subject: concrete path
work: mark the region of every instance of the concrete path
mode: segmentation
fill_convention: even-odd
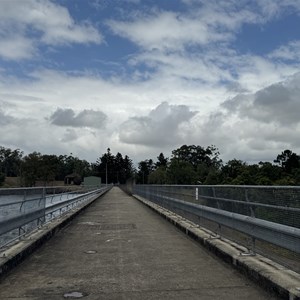
[[[71,223],[14,270],[0,283],[0,300],[11,299],[17,300],[26,299],[93,299],[256,299],[276,299],[244,277],[239,273],[208,252],[158,215],[133,198],[126,195],[119,188],[115,187],[102,198],[98,200],[77,217]]]

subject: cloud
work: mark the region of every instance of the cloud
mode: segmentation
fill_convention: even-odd
[[[164,51],[176,50],[177,51],[183,50],[186,46],[197,45],[203,45],[213,41],[224,41],[232,36],[228,33],[224,32],[222,35],[195,16],[190,16],[188,17],[179,13],[163,11],[149,15],[142,15],[131,21],[120,21],[110,20],[107,23],[111,30],[117,35],[119,35],[128,39],[144,49],[151,50],[157,49]]]
[[[70,129],[68,128],[65,133],[62,139],[60,140],[65,143],[73,141],[77,139],[78,137],[77,133],[76,132],[74,129]]]
[[[185,134],[186,141],[203,145],[215,144],[219,149],[224,161],[235,158],[241,159],[251,163],[255,163],[261,161],[272,161],[283,149],[290,149],[299,153],[300,145],[298,137],[300,129],[300,121],[299,117],[300,105],[300,73],[296,73],[285,80],[261,89],[257,92],[244,94],[239,94],[227,100],[215,108],[213,112],[208,115],[203,116],[198,114],[189,124]]]
[[[38,51],[38,46],[43,44],[50,45],[62,45],[76,43],[101,43],[102,37],[99,31],[93,26],[87,22],[76,23],[66,8],[47,0],[42,1],[34,0],[18,1],[0,0],[0,42],[1,46],[0,53],[0,57],[9,60],[19,60],[32,58]]]
[[[72,109],[66,109],[58,108],[49,118],[52,124],[59,126],[80,127],[88,127],[92,128],[103,129],[105,125],[107,118],[106,114],[100,111],[88,110],[85,109],[76,115]]]
[[[274,59],[278,59],[286,61],[300,61],[300,40],[296,40],[298,41],[293,41],[287,44],[288,45],[283,45],[273,51],[269,54],[269,58]]]
[[[0,0],[0,57],[9,60],[20,61],[38,56],[43,61],[41,65],[27,61],[19,65],[26,77],[19,74],[11,75],[16,64],[4,63],[0,71],[1,108],[0,117],[0,134],[2,142],[29,151],[35,150],[73,153],[93,161],[109,147],[114,151],[123,151],[135,160],[156,157],[162,150],[167,155],[182,144],[217,145],[225,161],[234,157],[248,161],[271,159],[284,148],[300,149],[298,134],[300,130],[297,114],[299,107],[298,99],[300,82],[296,75],[286,78],[299,70],[299,41],[293,41],[263,55],[255,54],[260,51],[243,52],[238,48],[239,41],[243,42],[248,24],[255,25],[250,28],[258,34],[264,31],[264,23],[279,20],[283,12],[288,15],[297,11],[296,4],[300,1],[196,0],[182,0],[178,7],[172,4],[166,11],[158,2],[128,1],[88,1],[93,7],[93,18],[101,14],[110,19],[106,24],[110,29],[106,33],[114,33],[117,37],[108,36],[106,47],[112,54],[109,59],[90,46],[88,54],[97,53],[94,57],[88,55],[84,48],[77,49],[74,44],[100,44],[103,38],[98,29],[105,21],[99,19],[92,23],[79,21],[79,14],[70,15],[70,11],[57,3],[64,3],[75,10],[78,3],[70,4],[65,1],[32,0],[18,1],[19,6],[11,5],[15,1]],[[86,65],[78,61],[71,66],[64,58],[65,53],[58,48],[68,44],[68,54],[76,56],[80,52],[86,59]],[[49,69],[50,50],[59,71]],[[109,62],[127,51],[131,52],[117,61]],[[128,41],[134,43],[138,47],[128,47]],[[128,40],[122,45],[119,36]],[[29,116],[31,120],[23,120],[24,116]],[[102,130],[109,120],[109,126]],[[121,50],[115,51],[117,45]]]
[[[166,102],[165,101],[149,112],[148,116],[138,117],[133,117],[123,123],[120,128],[119,137],[122,142],[130,144],[138,144],[153,147],[177,145],[178,143],[182,142],[182,136],[180,130],[181,125],[189,121],[196,115],[197,111],[191,111],[189,107],[185,105],[171,105]]]
[[[113,33],[129,40],[137,45],[144,50],[149,51],[157,50],[169,53],[176,52],[189,51],[191,47],[199,46],[203,47],[218,43],[221,48],[236,38],[236,34],[241,30],[243,25],[248,24],[263,24],[267,22],[274,16],[275,12],[270,13],[270,10],[281,10],[278,3],[272,9],[271,4],[267,5],[262,5],[244,0],[238,1],[221,1],[185,0],[186,9],[175,11],[155,9],[156,8],[148,9],[146,12],[136,11],[129,13],[127,18],[122,20],[108,20],[107,24]]]
[[[300,4],[298,0],[290,0],[286,1],[276,0],[269,0],[265,1],[257,1],[257,4],[263,14],[267,17],[277,17],[283,13],[287,11],[292,11],[299,14],[300,12]]]
[[[8,60],[19,60],[28,59],[32,57],[36,52],[35,46],[33,41],[30,39],[17,34],[15,35],[1,37],[1,34],[0,37],[0,57],[4,58]]]
[[[297,70],[298,66],[286,64],[279,60],[274,61],[271,56],[261,56],[249,53],[244,54],[233,48],[232,42],[239,38],[244,26],[248,24],[263,24],[278,17],[284,11],[295,7],[295,3],[289,0],[289,5],[282,6],[278,0],[274,5],[269,1],[263,5],[254,1],[250,2],[245,0],[215,1],[188,0],[183,1],[186,5],[186,10],[170,11],[162,10],[157,8],[131,13],[128,17],[121,20],[110,20],[106,22],[114,34],[129,40],[139,47],[139,51],[129,57],[128,64],[141,72],[136,72],[132,78],[148,81],[159,77],[167,82],[172,84],[176,80],[205,87],[209,85],[211,89],[218,89],[225,85],[230,89],[234,86],[236,90],[242,90],[253,92],[273,83],[282,80]]]
[[[0,109],[0,125],[3,126],[7,126],[12,123],[13,123],[15,119],[11,116],[5,113]]]
[[[222,106],[230,113],[235,113],[240,117],[255,120],[264,123],[276,123],[283,126],[293,126],[300,122],[299,114],[300,108],[300,73],[298,73],[286,80],[286,81],[277,83],[260,90],[254,94],[243,95],[238,95],[232,99],[225,102]]]
[[[35,97],[22,94],[6,93],[0,93],[0,99],[5,99],[11,103],[12,102],[30,102],[34,103],[43,102],[43,99]]]

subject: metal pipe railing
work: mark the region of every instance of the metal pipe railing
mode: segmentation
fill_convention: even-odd
[[[203,186],[195,185],[191,186],[181,185],[133,185],[133,193],[143,197],[159,205],[176,212],[195,216],[199,219],[204,219],[218,225],[218,231],[224,226],[250,237],[252,242],[251,249],[254,254],[255,250],[255,241],[257,240],[269,243],[299,254],[300,252],[300,187],[246,186]]]
[[[46,196],[46,188],[11,189],[4,189],[0,191],[0,199],[8,196],[12,198],[12,201],[5,201],[6,203],[0,204],[0,248],[5,246],[14,241],[20,238],[29,232],[68,211],[82,202],[90,200],[99,196],[112,187],[110,186],[102,186],[102,187],[92,190],[90,188],[86,190],[82,189],[80,190],[50,195]],[[22,198],[20,201],[13,200],[13,198],[18,196]],[[39,193],[39,195],[34,194],[30,194],[30,192]],[[12,234],[15,230],[18,230],[18,233]],[[30,195],[32,197],[26,200]],[[62,199],[66,197],[66,201]],[[13,192],[17,195],[12,195]]]

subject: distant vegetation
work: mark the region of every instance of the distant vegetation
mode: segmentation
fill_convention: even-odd
[[[38,152],[34,152],[24,156],[22,151],[18,149],[14,150],[0,146],[0,184],[4,185],[6,177],[19,177],[21,186],[47,185],[57,181],[65,181],[67,175],[71,175],[74,180],[74,184],[80,184],[84,176],[98,176],[102,178],[102,182],[106,184],[106,173],[108,183],[125,183],[127,179],[133,177],[134,171],[133,164],[127,155],[124,158],[120,152],[115,155],[111,154],[110,149],[104,154],[93,164],[72,155],[52,155],[42,154]]]
[[[14,150],[0,146],[0,185],[5,186],[6,178],[18,177],[21,186],[30,186],[51,184],[56,181],[64,181],[67,175],[73,175],[76,180],[75,184],[80,184],[84,176],[100,176],[103,183],[113,183],[123,184],[130,178],[135,177],[136,183],[155,184],[221,184],[244,185],[300,185],[300,156],[290,150],[285,150],[276,157],[273,162],[260,162],[256,164],[248,164],[240,160],[233,159],[224,164],[219,157],[220,153],[215,146],[204,147],[193,145],[184,145],[172,151],[171,158],[165,157],[164,153],[159,154],[156,161],[152,159],[147,159],[139,162],[137,171],[133,165],[132,161],[127,155],[123,156],[120,152],[113,156],[110,150],[100,156],[96,162],[90,163],[72,155],[51,155],[34,152],[24,156],[22,151],[18,149]]]
[[[250,165],[240,160],[235,159],[229,160],[225,165],[219,157],[220,153],[215,146],[211,146],[204,148],[200,146],[190,145],[184,145],[173,151],[170,159],[165,157],[162,152],[157,158],[157,163],[150,159],[141,161],[138,166],[138,171],[136,175],[136,183],[164,184],[205,184],[209,185],[220,184],[245,185],[300,185],[300,156],[290,150],[285,150],[275,158],[274,162],[262,162]]]

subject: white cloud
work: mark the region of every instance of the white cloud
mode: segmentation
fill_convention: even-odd
[[[200,20],[188,18],[172,12],[161,12],[157,14],[149,16],[142,16],[138,19],[128,22],[116,21],[110,20],[108,24],[114,33],[126,37],[145,49],[151,50],[155,49],[164,50],[183,50],[185,46],[191,45],[206,44],[211,41],[222,41],[228,38],[227,34],[222,34],[209,30],[208,26]]]
[[[291,149],[297,152],[300,152],[300,145],[298,137],[300,126],[300,120],[298,114],[300,107],[299,89],[300,83],[300,74],[297,73],[285,81],[271,85],[256,92],[251,94],[239,94],[233,98],[226,101],[214,110],[216,111],[209,116],[203,119],[197,118],[190,130],[190,139],[195,139],[197,135],[199,140],[205,142],[201,144],[216,144],[219,148],[225,161],[234,157],[247,161],[271,160],[275,158],[278,153],[284,149]]]
[[[257,0],[256,2],[259,7],[260,7],[262,12],[265,16],[269,18],[278,16],[285,12],[287,10],[292,10],[299,13],[300,11],[300,4],[298,0],[288,0],[284,1],[278,0],[267,0],[261,1]]]
[[[100,78],[89,76],[75,76],[54,72],[35,73],[36,78],[30,82],[26,82],[6,79],[6,84],[0,83],[2,104],[7,98],[9,105],[3,106],[0,118],[4,124],[0,127],[1,142],[14,148],[20,148],[26,152],[37,150],[44,153],[72,153],[92,162],[109,147],[116,152],[126,153],[137,161],[150,157],[155,158],[162,150],[168,157],[172,150],[184,144],[196,144],[204,146],[214,144],[219,148],[224,161],[235,157],[246,161],[273,160],[282,149],[288,148],[300,153],[300,145],[297,137],[300,127],[297,115],[299,111],[299,88],[300,84],[299,73],[289,79],[250,94],[240,94],[233,96],[222,105],[217,105],[224,100],[225,91],[216,86],[215,95],[211,94],[210,88],[205,86],[180,85],[178,80],[165,90],[157,87],[160,85],[165,86],[164,82],[155,81],[144,83],[127,84],[107,82]],[[85,127],[94,124],[94,118],[77,118],[84,111],[101,111],[108,116],[106,129]],[[61,109],[64,120],[64,126],[52,126],[49,130],[49,115],[63,104],[66,107],[71,107],[71,118],[66,118],[66,109]],[[56,114],[52,115],[52,121],[62,120]],[[192,104],[192,108],[186,104]],[[171,104],[162,101],[169,101]]]
[[[293,41],[287,44],[288,45],[283,45],[273,51],[269,54],[269,56],[271,59],[276,58],[274,59],[279,59],[287,61],[300,61],[300,40],[296,40],[298,41]]]
[[[28,59],[32,57],[36,52],[35,45],[34,47],[34,43],[32,40],[22,36],[18,35],[6,37],[1,37],[1,34],[0,36],[0,57],[3,57],[4,59],[11,60],[19,60]]]
[[[41,67],[27,74],[27,79],[7,75],[4,69],[0,69],[1,110],[0,115],[0,130],[1,142],[5,145],[30,151],[53,152],[58,154],[71,152],[92,162],[109,147],[115,152],[124,152],[137,161],[146,158],[154,158],[162,151],[168,156],[173,149],[184,144],[217,145],[225,161],[234,157],[245,160],[268,160],[287,147],[299,153],[300,147],[297,136],[300,129],[297,113],[300,108],[298,97],[300,84],[299,75],[290,76],[299,70],[299,40],[280,47],[263,56],[241,53],[231,44],[242,30],[245,24],[262,24],[279,17],[287,7],[297,10],[297,1],[237,1],[233,0],[215,1],[185,0],[187,11],[166,11],[151,7],[146,14],[132,9],[127,19],[122,6],[122,20],[111,19],[107,23],[113,33],[138,45],[138,51],[121,59],[128,59],[130,70],[127,74],[127,65],[121,66],[122,72],[117,72],[120,62],[114,64],[114,77],[103,77],[91,71],[77,72],[56,71]],[[74,43],[102,43],[102,37],[95,25],[76,21],[65,8],[52,1],[28,0],[24,1],[2,0],[0,6],[0,56],[8,60],[28,59],[41,54],[38,47],[42,45],[58,46]],[[108,64],[104,65],[102,60],[101,68],[106,69]],[[96,0],[95,5],[105,3]]]
[[[102,40],[102,36],[96,28],[87,22],[83,23],[76,23],[66,8],[47,0],[42,1],[34,0],[19,1],[15,0],[0,0],[0,43],[1,45],[0,56],[5,59],[10,60],[16,60],[32,58],[38,51],[38,45],[42,44],[55,45],[59,45],[75,43],[100,43]]]
[[[121,125],[119,133],[120,139],[122,142],[132,144],[146,145],[152,147],[157,147],[166,145],[170,146],[179,144],[183,142],[182,135],[180,131],[180,126],[185,123],[190,121],[197,112],[190,110],[188,106],[182,105],[170,105],[166,102],[163,102],[149,113],[147,116],[132,117]]]
[[[143,49],[148,51],[157,50],[165,52],[181,52],[190,47],[197,46],[207,46],[218,43],[226,43],[219,46],[222,48],[229,42],[235,39],[236,35],[244,24],[263,24],[273,17],[276,12],[270,13],[273,10],[281,9],[277,3],[272,10],[271,4],[262,5],[246,1],[204,1],[200,0],[192,1],[183,1],[187,6],[187,11],[166,11],[157,9],[147,10],[147,13],[136,12],[129,14],[126,20],[110,20],[106,22],[114,34],[121,36],[131,41]],[[261,9],[257,10],[258,5]]]
[[[271,85],[253,94],[247,95],[238,95],[232,99],[224,103],[223,107],[227,109],[229,113],[236,113],[241,118],[253,119],[263,123],[276,123],[282,126],[293,126],[298,123],[300,123],[299,113],[300,109],[300,73],[297,73],[286,81]]]

